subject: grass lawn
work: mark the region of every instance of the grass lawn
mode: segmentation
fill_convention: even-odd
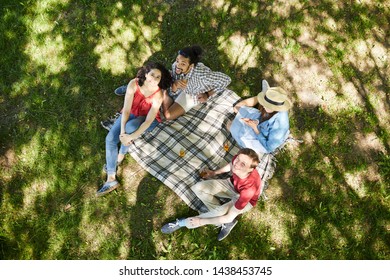
[[[390,173],[389,16],[389,0],[333,1],[283,0],[279,1],[177,0],[119,0],[2,0],[0,6],[0,180],[0,259],[303,259],[390,259]],[[205,53],[203,62],[213,69],[227,73],[233,79],[230,88],[242,97],[255,96],[261,89],[261,79],[267,79],[271,85],[280,85],[290,93],[295,105],[290,112],[292,134],[304,144],[290,145],[278,157],[277,170],[267,191],[268,200],[262,200],[254,210],[243,217],[227,239],[217,242],[218,230],[210,225],[193,231],[185,229],[168,236],[160,232],[161,225],[179,216],[196,214],[168,188],[146,172],[129,156],[120,172],[122,187],[103,198],[96,198],[95,193],[104,179],[101,172],[105,157],[105,131],[99,123],[122,106],[123,98],[114,95],[112,90],[133,78],[137,68],[147,60],[157,60],[169,67],[175,58],[178,49],[193,44],[201,44]]]

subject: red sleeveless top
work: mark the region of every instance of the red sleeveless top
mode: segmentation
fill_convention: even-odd
[[[151,107],[152,107],[153,99],[155,96],[155,94],[161,90],[160,88],[157,90],[151,95],[147,97],[146,97],[142,94],[138,84],[138,80],[136,80],[136,84],[137,88],[134,94],[132,106],[130,113],[136,116],[146,116],[148,113]],[[158,112],[156,116],[156,121],[161,122],[160,112]]]

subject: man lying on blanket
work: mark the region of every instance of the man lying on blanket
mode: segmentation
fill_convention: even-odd
[[[181,116],[200,103],[205,103],[213,94],[220,93],[230,84],[231,78],[224,73],[213,71],[201,62],[202,47],[196,46],[186,47],[179,50],[175,61],[172,65],[172,72],[173,84],[169,91],[164,93],[164,97],[162,106],[164,115],[167,120],[173,120]],[[101,124],[105,129],[110,130],[117,117],[120,117],[118,112],[115,117],[101,122]],[[114,90],[115,94],[121,96],[125,95],[127,88],[127,84]]]
[[[256,204],[260,194],[261,178],[256,168],[259,163],[259,159],[257,153],[251,149],[247,148],[243,148],[233,158],[232,162],[221,168],[214,171],[208,169],[203,171],[202,177],[206,179],[223,173],[232,172],[232,175],[226,179],[217,179],[200,181],[191,188],[198,197],[208,207],[208,212],[199,215],[195,217],[178,219],[173,223],[169,223],[164,225],[161,230],[163,233],[170,234],[182,227],[195,228],[209,224],[218,225],[223,225],[218,237],[219,241],[223,240],[237,223],[236,217],[252,209]],[[231,200],[221,205],[219,198],[226,198]]]

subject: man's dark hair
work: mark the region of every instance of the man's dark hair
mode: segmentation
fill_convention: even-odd
[[[200,62],[203,51],[201,47],[197,45],[194,45],[190,47],[186,47],[180,50],[179,49],[179,54],[182,55],[190,60],[190,64],[194,64],[196,66],[197,63]]]

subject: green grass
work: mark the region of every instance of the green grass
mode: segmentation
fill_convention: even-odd
[[[0,11],[0,64],[0,259],[386,259],[390,259],[390,167],[388,56],[387,44],[389,5],[386,1],[236,1],[108,1],[37,0],[17,1],[3,0]],[[157,60],[170,67],[178,48],[197,43],[205,50],[203,62],[213,69],[225,72],[232,78],[231,89],[241,96],[256,95],[261,89],[261,79],[265,78],[273,85],[280,85],[290,92],[295,104],[290,114],[292,134],[305,142],[299,145],[290,145],[278,157],[277,170],[267,191],[268,201],[261,201],[254,210],[243,217],[227,239],[221,242],[216,241],[218,230],[211,226],[193,230],[185,229],[169,236],[160,233],[161,225],[178,217],[196,214],[163,184],[142,170],[133,159],[128,157],[120,173],[122,187],[110,195],[98,199],[93,196],[105,177],[100,173],[104,160],[104,140],[106,133],[98,123],[121,107],[123,99],[112,95],[113,90],[133,77],[137,68],[147,60]]]

